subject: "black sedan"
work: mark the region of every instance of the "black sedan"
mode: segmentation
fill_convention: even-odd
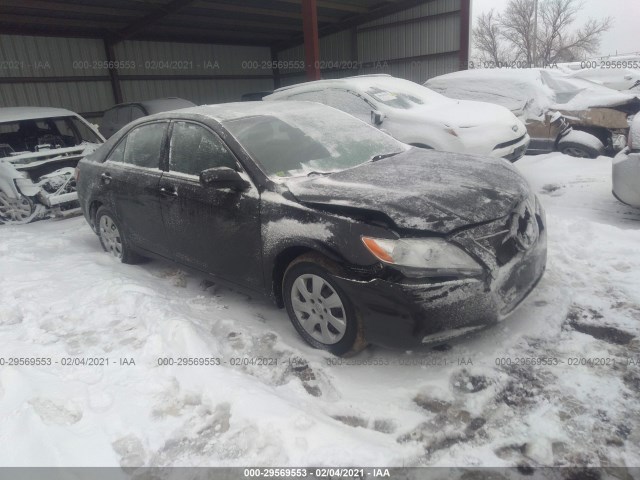
[[[415,149],[338,110],[314,103],[292,102],[253,102],[189,108],[142,118],[117,133],[98,151],[80,162],[77,174],[78,193],[86,219],[98,235],[103,248],[123,262],[132,263],[144,256],[171,260],[230,286],[271,296],[280,307],[285,307],[295,328],[308,343],[338,355],[354,354],[370,343],[390,347],[411,348],[477,330],[503,319],[530,293],[544,272],[546,261],[546,229],[543,209],[521,175],[505,160]]]

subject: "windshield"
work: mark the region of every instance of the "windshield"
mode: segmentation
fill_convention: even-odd
[[[0,145],[3,155],[19,152],[35,152],[45,149],[50,149],[74,147],[83,143],[103,143],[92,130],[78,118],[71,116],[53,118],[33,119],[0,123]]]
[[[363,122],[334,109],[318,105],[308,104],[303,108],[289,109],[276,115],[262,115],[242,118],[225,122],[224,125],[270,177],[289,177],[307,175],[311,173],[330,173],[350,168],[371,160],[378,156],[404,151],[409,147]]]
[[[425,87],[410,81],[396,78],[380,78],[375,80],[367,79],[366,83],[362,82],[362,91],[374,100],[390,107],[400,109],[409,109],[417,107],[441,102],[445,100],[445,97]]]

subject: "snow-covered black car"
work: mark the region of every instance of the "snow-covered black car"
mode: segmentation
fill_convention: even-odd
[[[190,108],[151,116],[132,123],[106,142],[104,147],[80,162],[77,179],[81,208],[105,249],[123,262],[134,262],[140,255],[168,259],[233,286],[271,296],[281,306],[285,307],[295,328],[308,343],[338,355],[354,353],[370,343],[384,346],[409,348],[477,330],[505,318],[530,293],[544,272],[546,260],[545,213],[524,179],[506,160],[424,150],[403,144],[375,128],[333,108],[312,102],[252,102]]]
[[[59,213],[70,208],[77,208],[77,197],[73,172],[80,158],[99,147],[105,140],[92,126],[76,113],[61,108],[31,107],[0,108],[0,224],[19,223],[27,223],[50,213]]]

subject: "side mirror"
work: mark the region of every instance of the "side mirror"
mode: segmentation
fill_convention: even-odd
[[[377,126],[381,125],[386,117],[386,115],[382,112],[378,110],[372,110],[371,113],[371,123]]]
[[[227,167],[219,167],[205,170],[200,173],[200,183],[205,186],[215,188],[227,188],[238,191],[242,191],[248,189],[250,185],[237,171]]]

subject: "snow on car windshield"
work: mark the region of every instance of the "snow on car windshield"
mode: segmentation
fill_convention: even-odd
[[[445,97],[422,86],[407,80],[386,77],[373,80],[368,80],[367,83],[362,85],[363,91],[365,93],[376,101],[388,106],[400,109],[409,109],[417,107],[445,101]]]
[[[19,152],[35,152],[45,148],[49,149],[73,147],[85,143],[91,143],[98,144],[102,142],[90,128],[77,118],[71,116],[51,118],[31,119],[0,123],[0,151],[4,157]]]
[[[400,152],[410,148],[391,137],[351,116],[330,108],[310,105],[303,109],[293,109],[272,115],[267,114],[226,121],[224,125],[269,176],[288,177],[305,175],[312,172],[325,173],[340,171],[370,161],[376,156]]]

